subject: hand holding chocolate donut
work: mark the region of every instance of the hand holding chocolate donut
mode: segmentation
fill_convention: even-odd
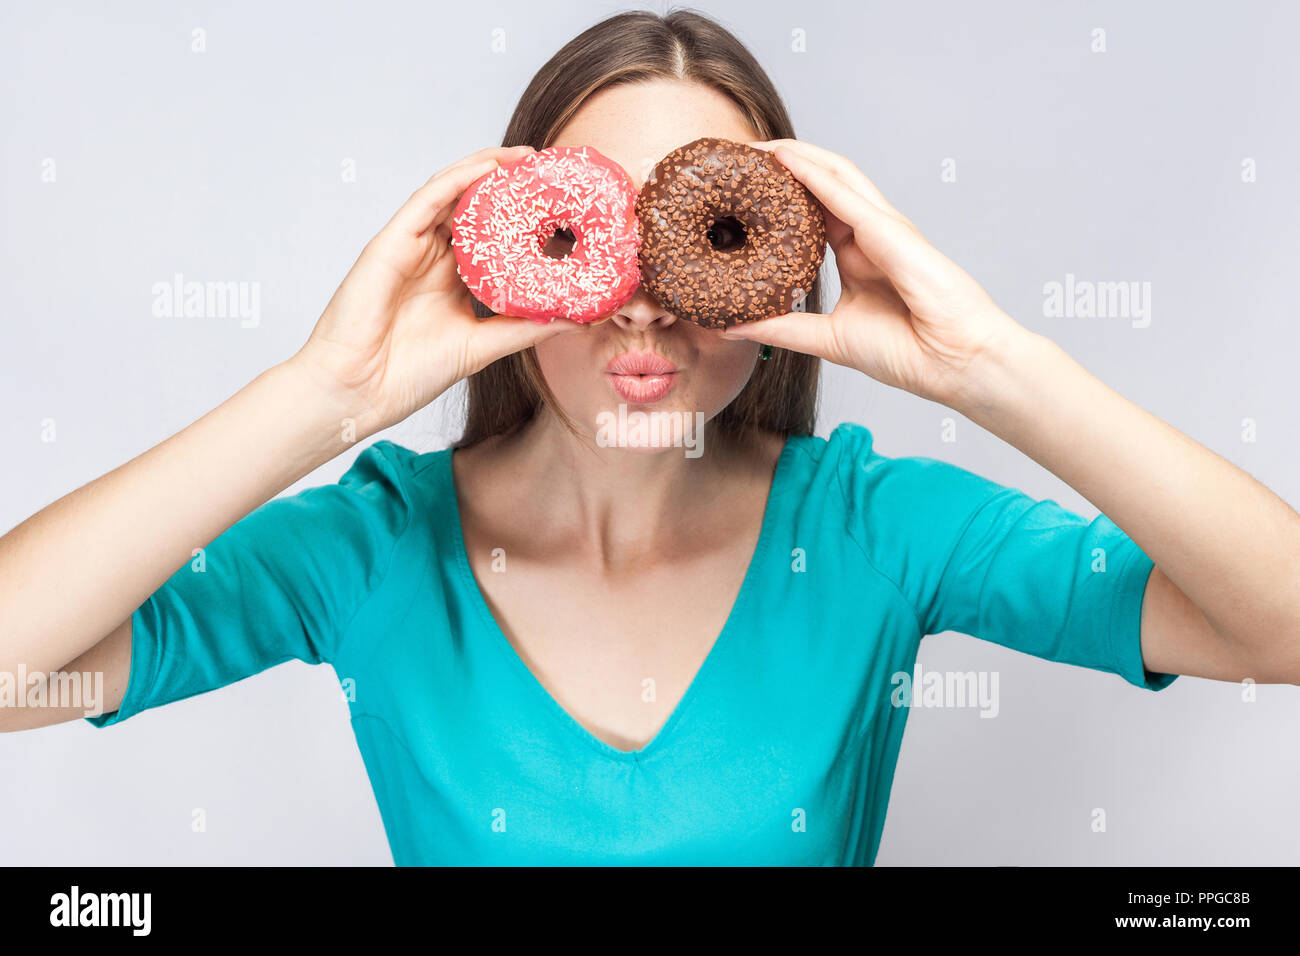
[[[818,197],[824,208],[828,242],[834,253],[842,292],[831,313],[777,316],[724,330],[724,337],[749,340],[818,356],[839,365],[854,368],[884,383],[951,407],[982,398],[970,394],[979,372],[1024,336],[1024,329],[995,304],[979,283],[930,244],[850,159],[797,139],[751,144],[768,150]]]

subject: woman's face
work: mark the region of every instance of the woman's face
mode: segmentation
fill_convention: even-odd
[[[602,412],[618,415],[620,403],[627,411],[679,413],[686,428],[713,418],[740,393],[753,371],[759,348],[758,343],[724,340],[718,330],[707,330],[669,314],[643,287],[607,319],[582,332],[552,336],[535,347],[538,361],[548,385],[561,407],[587,435],[598,433]],[[621,165],[639,190],[655,164],[675,148],[707,135],[745,142],[760,138],[727,97],[705,86],[677,81],[657,80],[608,88],[589,99],[554,139],[553,146],[589,146]],[[667,393],[660,397],[643,381],[612,375],[605,370],[612,359],[629,351],[654,353],[675,366]],[[660,451],[663,447],[642,447],[642,451]]]

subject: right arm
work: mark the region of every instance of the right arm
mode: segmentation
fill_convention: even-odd
[[[499,358],[559,332],[583,328],[564,319],[545,326],[509,317],[477,318],[449,248],[447,219],[463,189],[498,164],[524,155],[523,148],[483,150],[438,173],[419,189],[367,246],[327,306],[306,345],[290,359],[269,369],[195,423],[116,469],[62,497],[0,537],[0,670],[12,674],[71,670],[104,672],[104,713],[120,704],[130,675],[132,614],[200,549],[246,515],[358,441],[404,419],[458,381]],[[83,716],[81,708],[0,708],[0,730],[29,729]],[[351,420],[351,433],[345,441],[344,419]]]
[[[290,361],[268,370],[197,422],[123,465],[55,501],[0,538],[0,670],[15,675],[22,663],[28,673],[57,671],[77,660],[76,671],[104,671],[106,713],[119,704],[129,671],[131,614],[168,578],[230,525],[345,449],[339,419],[347,413],[335,397],[321,392],[303,369]],[[79,708],[23,708],[0,708],[0,729],[28,729],[80,716]]]

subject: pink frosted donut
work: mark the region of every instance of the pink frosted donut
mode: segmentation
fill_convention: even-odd
[[[620,166],[589,147],[551,147],[531,154],[481,177],[463,193],[452,216],[451,233],[458,271],[472,294],[495,313],[526,318],[543,325],[560,316],[578,322],[594,322],[610,315],[633,295],[640,282],[638,260],[639,236],[636,209],[637,189]]]

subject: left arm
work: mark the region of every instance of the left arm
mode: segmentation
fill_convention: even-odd
[[[849,160],[805,142],[783,140],[753,144],[770,149],[822,202],[843,292],[833,311],[825,316],[796,313],[729,328],[724,334],[815,354],[956,410],[1055,473],[1125,531],[1156,565],[1147,583],[1141,619],[1141,648],[1146,670],[1233,681],[1300,684],[1300,514],[1242,470],[1106,386],[1049,339],[1025,329],[1001,311],[971,277],[932,247]]]
[[[1249,677],[1260,683],[1300,683],[1300,515],[1251,476],[1106,386],[1047,338],[1025,332],[998,343],[971,364],[956,410],[1016,447],[1065,481],[1122,528],[1156,564],[1148,581],[1141,620],[1142,653],[1147,670],[1237,681]]]

